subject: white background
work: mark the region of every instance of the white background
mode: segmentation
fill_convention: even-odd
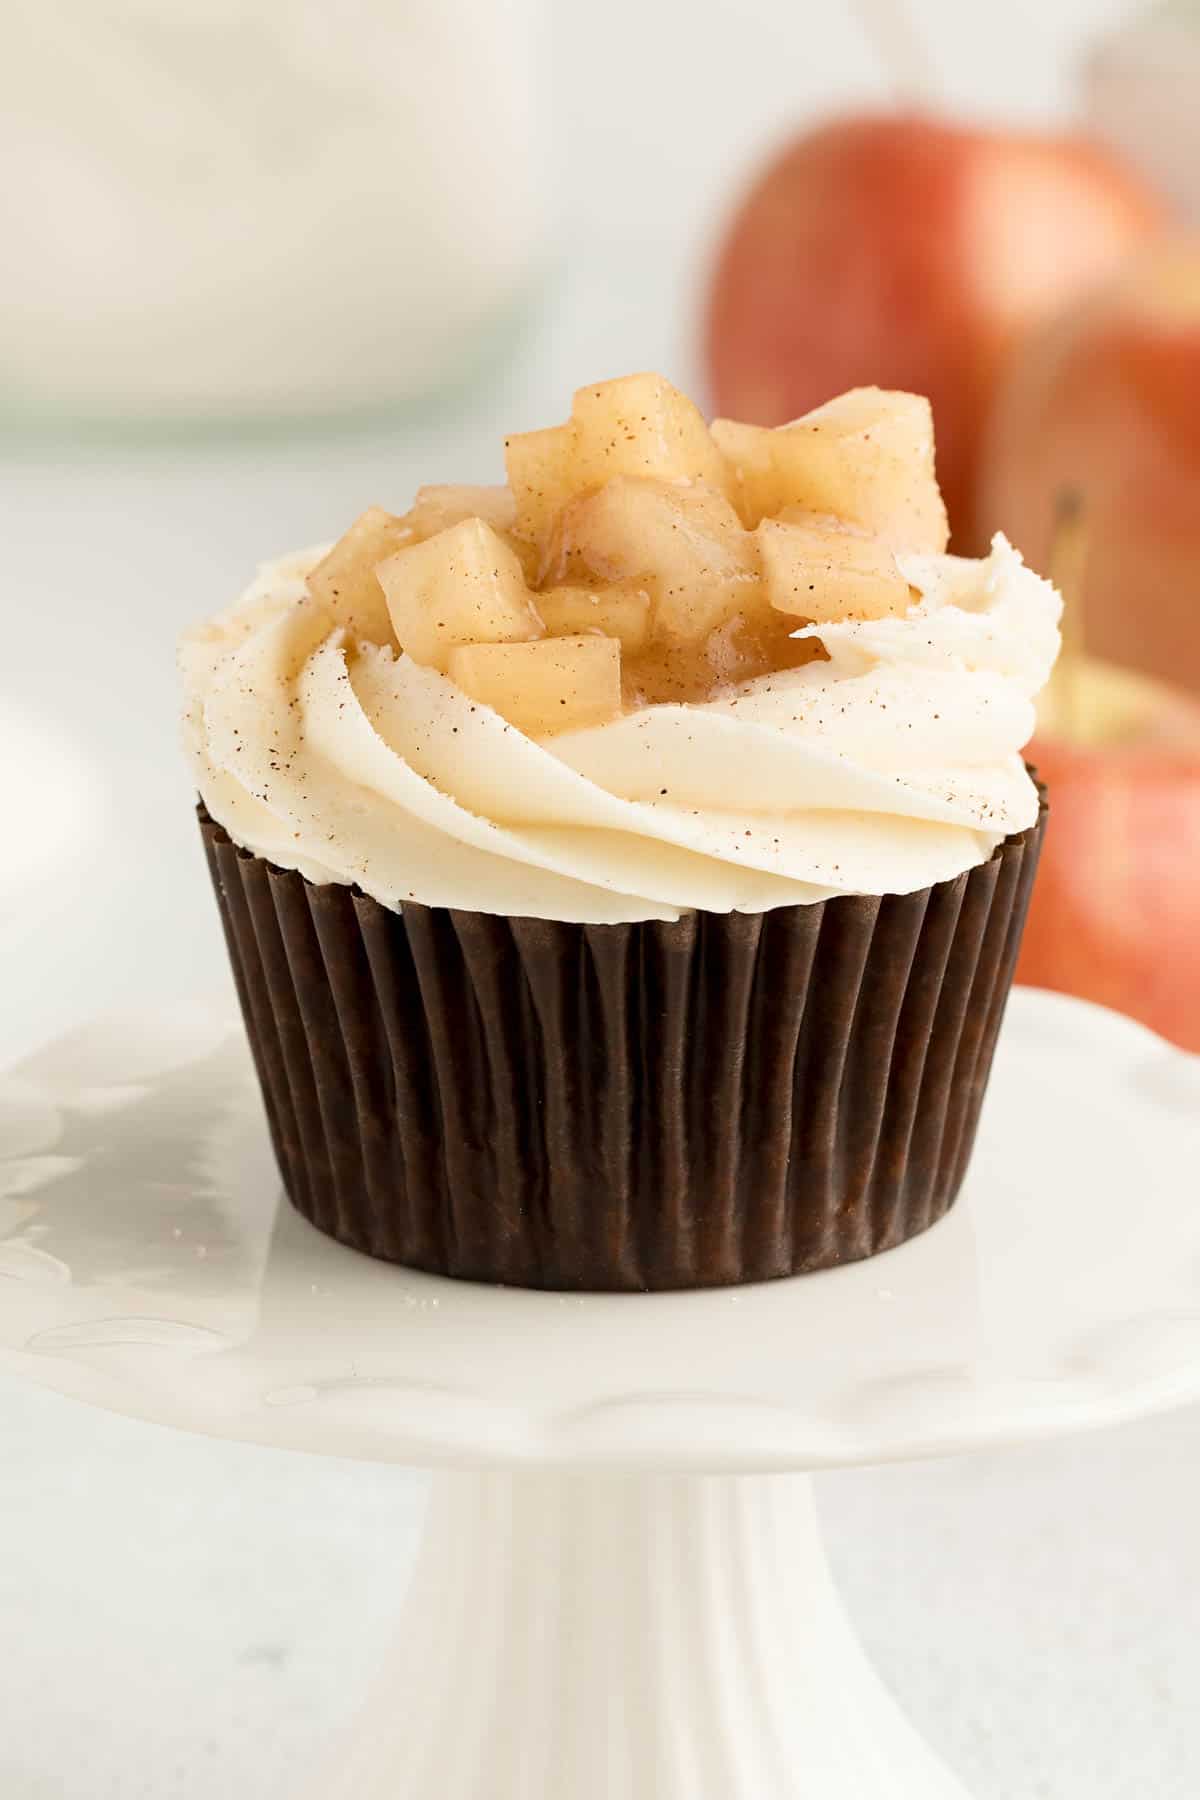
[[[175,740],[173,640],[182,625],[232,598],[259,557],[334,534],[369,501],[401,508],[420,479],[496,479],[502,431],[553,421],[579,381],[654,365],[697,390],[696,292],[717,218],[758,152],[801,116],[886,96],[886,83],[850,7],[785,0],[557,0],[554,90],[563,200],[558,263],[515,361],[435,426],[170,446],[0,442],[0,538],[5,566],[0,668],[0,1060],[59,1030],[81,1012],[141,995],[167,1005],[227,981]],[[0,1382],[0,1800],[265,1800],[291,1793],[318,1746],[364,1688],[396,1608],[422,1493],[418,1477],[180,1439]],[[866,1640],[907,1707],[983,1800],[1192,1800],[1200,1790],[1200,1533],[1200,1414],[1187,1414],[1060,1447],[822,1479],[820,1489],[837,1569]],[[1085,0],[913,1],[929,97],[978,113],[1037,122],[1070,111],[1079,47],[1129,9]]]

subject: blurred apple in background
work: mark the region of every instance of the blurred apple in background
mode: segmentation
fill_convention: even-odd
[[[838,120],[796,140],[760,176],[738,210],[718,256],[706,322],[712,406],[721,414],[764,425],[783,424],[847,388],[870,384],[927,394],[934,404],[939,476],[960,548],[970,539],[979,434],[1006,354],[1021,331],[1113,270],[1163,222],[1162,206],[1154,193],[1110,154],[1078,138],[971,129],[928,117],[896,115]]]
[[[986,438],[977,519],[980,527],[1004,529],[1035,567],[1044,562],[1052,535],[1055,498],[1065,485],[1079,492],[1089,516],[1090,547],[1084,596],[1089,647],[1098,655],[1200,691],[1200,239],[1170,242],[1151,252],[1105,289],[1035,332],[1013,359],[999,393]]]
[[[1086,656],[1073,664],[1068,658],[1044,699],[1037,736],[1027,755],[1049,787],[1051,816],[1016,979],[1075,994],[1132,1015],[1186,1048],[1200,1051],[1200,705],[1188,695]]]

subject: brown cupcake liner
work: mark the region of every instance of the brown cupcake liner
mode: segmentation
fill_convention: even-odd
[[[237,847],[201,807],[200,822],[281,1174],[292,1205],[322,1231],[371,1255],[457,1278],[548,1289],[617,1290],[674,1289],[752,1282],[825,1268],[887,1250],[926,1229],[951,1207],[966,1170],[1015,963],[1045,824],[1045,801],[1036,827],[1004,842],[985,865],[911,896],[848,897],[756,915],[696,913],[671,924],[583,925],[407,905],[394,913],[348,885],[317,886]]]

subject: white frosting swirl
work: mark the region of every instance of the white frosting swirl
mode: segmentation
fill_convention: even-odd
[[[1000,840],[1034,823],[1039,800],[1019,754],[1034,730],[1033,702],[1058,653],[1059,596],[999,537],[985,560],[907,554],[899,565],[920,596],[903,618],[820,626],[829,660],[765,677],[706,705],[653,705],[596,728],[533,741],[438,673],[386,648],[353,645],[308,596],[303,579],[320,551],[270,564],[234,608],[185,638],[181,658],[186,699],[185,738],[206,807],[236,843],[316,882],[355,884],[390,908],[406,902],[589,923],[676,918],[688,909],[756,911],[848,893],[906,893],[955,876],[988,858]]]

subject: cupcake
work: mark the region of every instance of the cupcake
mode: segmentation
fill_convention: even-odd
[[[407,514],[367,510],[334,546],[268,564],[238,603],[184,640],[185,737],[200,795],[199,819],[279,1165],[290,1202],[319,1229],[368,1254],[459,1279],[566,1290],[680,1289],[786,1277],[883,1252],[931,1226],[952,1204],[967,1168],[1037,861],[1045,804],[1021,756],[1058,644],[1059,598],[1001,537],[980,561],[948,556],[928,403],[911,395],[857,389],[782,429],[713,423],[662,379],[644,374],[580,390],[567,423],[507,439],[505,487],[423,487]]]

